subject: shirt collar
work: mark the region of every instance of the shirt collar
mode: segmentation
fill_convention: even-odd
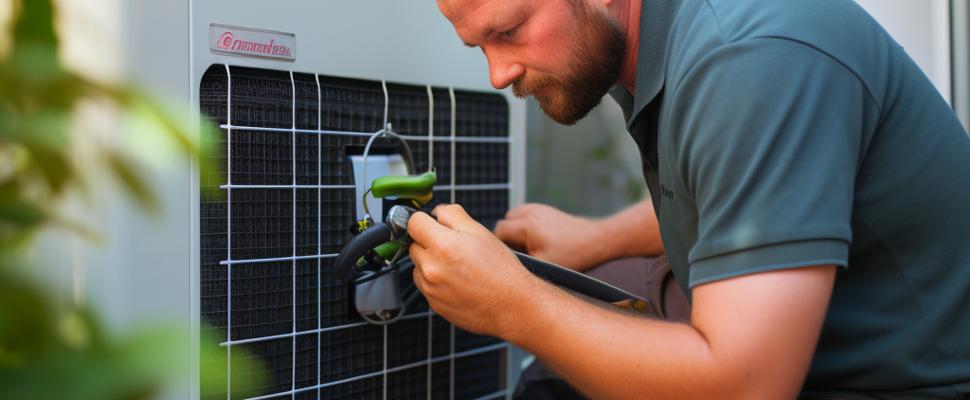
[[[621,106],[627,119],[627,127],[630,128],[640,111],[655,99],[664,86],[667,42],[675,18],[683,0],[643,0],[641,11],[639,31],[638,56],[636,67],[635,92],[632,96],[632,106],[629,92],[620,85],[615,86],[610,93]]]

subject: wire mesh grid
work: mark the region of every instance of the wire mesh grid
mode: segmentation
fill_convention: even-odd
[[[255,381],[254,371],[232,371],[233,360],[249,356],[263,363],[271,376],[257,390],[259,398],[344,398],[409,399],[502,398],[508,394],[504,379],[506,345],[498,340],[463,332],[429,310],[423,301],[398,322],[387,327],[370,326],[350,309],[347,286],[336,283],[331,260],[350,237],[348,228],[354,221],[355,190],[349,152],[383,126],[385,101],[393,128],[407,139],[414,154],[416,168],[423,171],[434,165],[440,178],[434,201],[463,203],[471,215],[490,228],[506,212],[509,202],[508,106],[502,95],[387,83],[387,93],[380,82],[271,70],[213,65],[205,74],[199,87],[202,114],[221,128],[212,145],[226,151],[212,157],[209,170],[201,171],[218,191],[201,199],[201,317],[210,336],[220,337],[229,359],[229,375],[200,377],[209,382]],[[201,398],[222,398],[219,394],[201,393]],[[377,146],[391,146],[390,141],[377,140]],[[241,398],[240,393],[229,393],[229,398]]]

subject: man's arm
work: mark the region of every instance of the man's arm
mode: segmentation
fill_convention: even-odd
[[[595,398],[792,398],[799,392],[813,354],[835,278],[834,266],[820,266],[758,273],[701,285],[693,290],[693,310],[690,324],[663,322],[625,315],[581,301],[528,273],[505,246],[457,206],[436,207],[437,222],[420,212],[411,219],[408,227],[415,241],[410,250],[416,265],[413,277],[435,311],[465,330],[501,337],[535,354],[582,391]]]
[[[590,398],[769,399],[796,398],[807,373],[824,317],[835,276],[833,265],[759,273],[695,287],[690,325],[639,318],[605,310],[573,297],[543,282],[536,282],[532,296],[522,296],[525,303],[503,338],[533,353]]]
[[[514,208],[496,225],[495,234],[502,240],[512,246],[526,251],[533,256],[579,271],[583,271],[608,261],[626,257],[643,256],[658,256],[664,252],[656,216],[650,199],[633,205],[605,219],[596,220],[572,216],[547,205],[528,204]]]

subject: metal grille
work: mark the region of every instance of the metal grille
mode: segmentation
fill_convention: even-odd
[[[419,172],[434,164],[439,176],[434,201],[464,204],[471,215],[491,229],[509,206],[509,139],[508,106],[502,95],[424,86],[394,84],[281,71],[214,65],[203,75],[200,91],[201,112],[220,128],[213,145],[226,151],[210,161],[211,169],[201,171],[213,187],[203,189],[201,204],[201,318],[212,336],[219,337],[230,361],[243,355],[260,358],[271,374],[256,398],[316,398],[433,399],[502,398],[509,394],[504,381],[507,345],[494,338],[478,336],[457,329],[431,311],[423,301],[398,322],[386,327],[368,325],[349,309],[347,288],[335,283],[331,260],[349,238],[348,228],[354,221],[355,191],[348,147],[360,146],[384,124],[386,101],[388,122],[409,141]],[[251,371],[230,371],[229,376],[201,376],[204,381],[227,382],[231,379],[254,379]],[[202,399],[222,397],[202,392]],[[376,145],[391,146],[390,142],[378,140]]]

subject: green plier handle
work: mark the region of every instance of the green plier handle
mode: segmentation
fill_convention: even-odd
[[[375,179],[372,183],[370,190],[373,196],[378,198],[391,197],[417,201],[422,205],[430,201],[432,194],[433,188],[436,183],[436,174],[433,170],[419,175],[409,176],[386,176]]]

